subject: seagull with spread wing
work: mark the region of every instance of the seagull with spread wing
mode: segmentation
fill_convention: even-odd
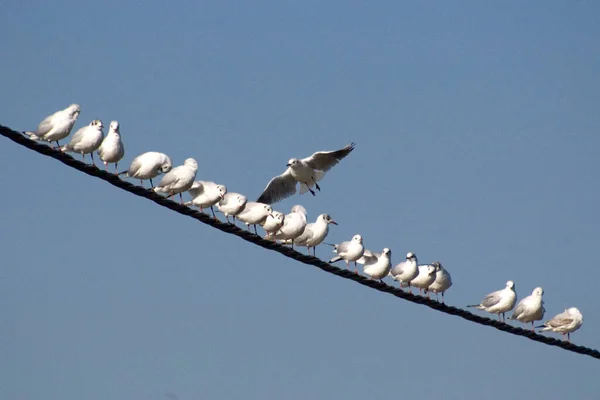
[[[309,191],[314,196],[313,186],[320,191],[320,188],[317,182],[322,179],[327,171],[337,164],[351,152],[356,144],[352,143],[339,150],[333,151],[323,151],[315,153],[309,157],[302,159],[293,158],[288,161],[286,172],[280,175],[272,178],[257,201],[261,203],[270,204],[277,202],[291,196],[296,193],[296,189],[297,183],[300,183],[300,195]]]

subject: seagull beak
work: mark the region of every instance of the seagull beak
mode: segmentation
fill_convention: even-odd
[[[292,165],[288,163],[288,164],[285,165],[288,167],[290,167]]]
[[[330,223],[336,225],[338,225],[338,223],[333,220],[331,220]]]

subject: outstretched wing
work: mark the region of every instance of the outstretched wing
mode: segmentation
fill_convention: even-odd
[[[309,165],[312,169],[320,170],[325,172],[327,171],[337,164],[344,158],[350,154],[355,147],[355,143],[352,143],[339,150],[326,152],[317,152],[310,156],[302,160]]]
[[[288,168],[283,174],[275,177],[269,182],[263,192],[257,200],[257,202],[267,204],[272,204],[291,196],[296,193],[296,180],[291,174],[291,170]]]

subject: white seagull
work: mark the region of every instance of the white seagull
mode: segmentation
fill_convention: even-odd
[[[35,131],[29,131],[23,132],[33,140],[41,140],[51,142],[56,142],[58,148],[60,148],[59,140],[66,138],[70,134],[75,123],[80,113],[80,106],[77,104],[71,104],[70,106],[63,110],[58,111],[42,120]]]
[[[182,193],[188,190],[192,187],[198,169],[198,165],[196,160],[192,158],[189,158],[184,161],[184,164],[176,167],[162,177],[162,178],[158,185],[154,189],[155,192],[162,192],[168,194],[167,199],[175,195],[175,194],[179,194],[181,204],[183,204]]]
[[[543,326],[538,326],[542,332],[549,331],[562,334],[564,339],[570,342],[570,333],[571,333],[579,329],[583,323],[583,316],[577,307],[570,307],[563,312],[555,316],[551,319],[545,322]]]
[[[288,162],[286,171],[282,174],[271,179],[257,201],[268,204],[272,204],[295,194],[297,183],[300,183],[300,195],[309,191],[315,196],[315,192],[310,187],[315,186],[320,192],[320,188],[317,182],[322,179],[327,171],[337,164],[351,152],[356,144],[352,143],[341,149],[334,151],[325,151],[317,152],[309,157],[302,159],[292,158]]]
[[[513,281],[508,280],[505,288],[501,290],[495,291],[489,294],[477,305],[469,305],[466,307],[473,307],[494,314],[494,313],[498,315],[498,320],[500,321],[502,315],[502,322],[505,318],[505,313],[512,310],[516,302],[517,296],[515,289],[515,285]]]
[[[406,256],[406,260],[401,262],[395,266],[391,268],[389,274],[394,280],[398,281],[401,288],[405,284],[409,289],[412,294],[411,285],[411,281],[417,277],[419,273],[416,255],[409,251]]]
[[[80,153],[85,162],[85,154],[90,154],[92,159],[92,164],[94,161],[93,152],[99,148],[102,142],[104,137],[102,129],[104,128],[101,120],[93,120],[89,125],[81,128],[73,135],[69,143],[61,148],[61,151],[66,152],[73,152]]]
[[[216,205],[218,210],[223,213],[226,217],[227,222],[229,222],[229,216],[232,216],[235,224],[235,216],[242,212],[247,202],[247,197],[238,193],[231,192],[227,192],[223,197]]]
[[[252,224],[254,227],[255,234],[257,234],[256,224],[260,224],[265,221],[266,218],[273,213],[271,206],[263,203],[253,202],[247,202],[244,208],[237,216],[238,219],[246,224],[249,231]]]
[[[224,195],[228,192],[226,186],[217,184],[215,182],[207,181],[195,181],[188,191],[192,197],[192,201],[184,203],[187,205],[192,205],[200,208],[202,213],[204,208],[210,208],[214,218],[216,218],[214,211],[213,206],[223,199]]]
[[[420,295],[424,289],[427,294],[428,299],[430,294],[426,290],[435,280],[436,276],[436,272],[439,267],[439,262],[434,262],[431,264],[418,265],[418,275],[412,280],[410,282],[411,285],[419,288]],[[409,283],[403,284],[405,283],[401,284],[406,287]]]
[[[329,262],[332,263],[342,260],[344,260],[348,269],[350,262],[354,262],[356,275],[358,272],[357,263],[356,261],[361,258],[364,253],[364,249],[362,236],[357,234],[358,235],[354,235],[350,241],[345,241],[341,243],[336,245],[332,245],[334,248],[333,252],[337,254],[337,256],[332,258]]]
[[[452,285],[452,281],[451,276],[447,270],[438,261],[438,267],[436,271],[436,276],[434,281],[427,289],[427,291],[433,291],[436,295],[436,300],[439,301],[438,293],[441,293],[442,297],[442,303],[446,302],[444,301],[444,295],[445,291],[449,289]]]
[[[271,215],[268,215],[266,219],[261,223],[262,228],[264,229],[267,234],[265,239],[270,240],[271,238],[274,242],[276,240],[275,235],[280,229],[284,223],[285,219],[285,214],[278,211],[273,211]]]
[[[117,172],[118,162],[123,158],[125,150],[121,139],[119,121],[111,121],[109,131],[96,152],[105,165],[106,170],[108,170],[108,163],[115,163],[115,172]]]
[[[162,173],[167,173],[171,171],[172,167],[172,163],[170,158],[166,154],[158,152],[146,152],[134,158],[130,165],[128,170],[120,172],[119,176],[124,174],[128,177],[138,179],[143,187],[143,180],[150,179],[151,187],[154,188],[152,179]]]
[[[544,292],[541,287],[536,287],[531,294],[520,301],[517,305],[510,319],[515,320],[515,319],[526,324],[531,322],[531,330],[534,331],[534,321],[542,320],[545,313],[545,309],[543,306],[543,302],[542,297]]]
[[[373,252],[369,250],[364,250],[363,255],[356,262],[363,265],[363,271],[369,278],[383,282],[383,278],[387,276],[391,268],[391,250],[385,247],[381,253]]]
[[[327,214],[320,214],[314,223],[308,223],[305,228],[302,234],[293,241],[298,246],[307,247],[309,256],[310,254],[310,249],[313,248],[313,256],[316,256],[316,246],[322,243],[329,231],[329,224],[339,225]]]
[[[302,234],[307,224],[306,209],[300,205],[294,205],[292,208],[290,213],[285,216],[283,224],[275,236],[276,240],[291,241],[292,249],[294,244],[294,240]]]

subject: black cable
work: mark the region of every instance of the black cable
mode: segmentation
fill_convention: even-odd
[[[154,202],[161,206],[168,208],[180,214],[191,217],[201,222],[226,233],[232,234],[261,247],[275,251],[289,258],[318,268],[328,273],[341,277],[382,292],[388,293],[413,303],[424,305],[438,311],[459,317],[478,324],[492,327],[502,331],[548,345],[559,347],[565,350],[595,358],[600,360],[600,351],[546,336],[493,319],[480,316],[461,309],[410,293],[378,281],[372,280],[348,270],[338,268],[317,258],[300,253],[290,248],[262,238],[248,231],[239,228],[232,224],[214,219],[210,216],[168,199],[150,190],[120,179],[118,176],[77,160],[70,155],[54,149],[42,142],[37,142],[32,140],[20,133],[0,125],[0,134],[21,145],[42,154],[53,158],[75,169],[103,180],[121,189]]]

